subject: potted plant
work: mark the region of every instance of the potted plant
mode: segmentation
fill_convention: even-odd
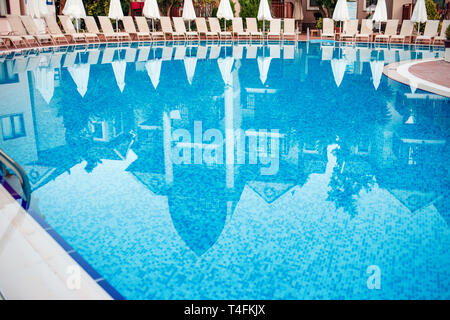
[[[450,48],[450,25],[449,25],[446,30],[445,32],[446,38],[446,40],[444,40],[445,48]]]

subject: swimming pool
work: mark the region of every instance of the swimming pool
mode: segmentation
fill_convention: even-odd
[[[133,45],[126,47],[71,47],[58,51],[1,58],[0,115],[2,130],[1,148],[17,160],[29,175],[33,190],[33,204],[51,226],[127,299],[448,299],[450,290],[449,169],[448,143],[450,99],[394,82],[381,74],[384,64],[397,61],[443,56],[442,48],[371,45],[350,46],[323,42],[310,43],[210,45],[206,44]],[[375,289],[371,285],[375,269],[378,276]]]

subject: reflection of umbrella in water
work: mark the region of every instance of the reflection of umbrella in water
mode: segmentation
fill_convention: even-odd
[[[192,82],[194,75],[196,66],[197,58],[195,57],[185,57],[184,60],[184,64],[188,82],[190,83],[188,84],[192,84]]]
[[[43,97],[47,104],[49,104],[53,96],[54,90],[54,70],[51,68],[38,68],[34,70],[33,71],[37,90],[39,91],[42,97]]]
[[[267,76],[272,58],[270,57],[258,57],[257,61],[260,74],[260,79],[263,85],[266,81],[267,80]]]
[[[371,71],[372,75],[372,79],[375,90],[377,90],[379,86],[381,79],[383,71],[384,65],[384,61],[371,61],[370,64]]]
[[[116,61],[112,62],[112,66],[116,80],[118,86],[121,92],[123,92],[125,85],[125,78],[126,66],[126,62],[122,60],[118,61]]]
[[[147,61],[145,65],[147,72],[154,87],[156,89],[159,83],[162,60],[160,59],[153,59],[155,60],[151,60]]]
[[[342,81],[346,70],[346,66],[347,64],[345,60],[343,59],[332,59],[331,64],[333,74],[336,85],[339,87]]]
[[[234,61],[235,60],[231,57],[228,57],[224,58],[219,58],[217,61],[222,77],[223,80],[226,85],[231,85],[232,83],[232,74],[231,74]]]
[[[68,68],[69,73],[71,74],[72,78],[77,86],[78,91],[83,98],[85,94],[86,94],[88,86],[90,71],[90,65],[88,64],[79,64]]]

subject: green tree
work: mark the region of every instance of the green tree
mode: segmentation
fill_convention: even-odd
[[[328,18],[332,16],[332,12],[336,4],[337,0],[317,0],[316,3],[318,4],[319,10],[324,18]]]
[[[427,13],[427,19],[430,20],[438,20],[441,18],[440,17],[437,10],[436,3],[432,0],[425,0],[425,2]],[[424,33],[425,26],[426,24],[425,23],[421,23],[420,26],[420,32]],[[415,27],[417,31],[418,29],[418,23],[416,23]]]

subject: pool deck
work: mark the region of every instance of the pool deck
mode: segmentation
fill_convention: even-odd
[[[29,299],[74,300],[82,299],[91,300],[110,300],[111,296],[56,242],[52,236],[39,225],[19,204],[4,187],[0,185],[0,298],[15,300]]]
[[[417,88],[433,93],[447,97],[450,97],[450,63],[446,62],[442,59],[424,59],[413,61],[411,60],[388,64],[384,68],[383,72],[387,77],[410,86],[413,94]]]

